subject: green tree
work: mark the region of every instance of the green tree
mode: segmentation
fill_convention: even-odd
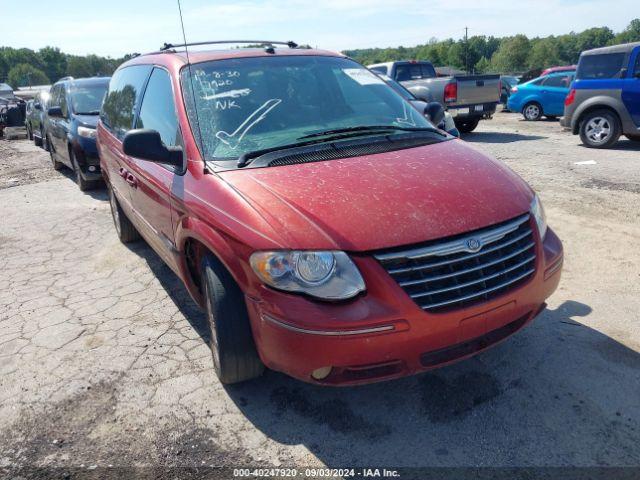
[[[500,46],[492,58],[492,66],[495,70],[502,73],[524,71],[528,65],[528,59],[531,48],[530,42],[526,36],[521,34],[504,39]]]
[[[640,17],[632,20],[625,30],[617,35],[615,37],[610,43],[613,44],[618,44],[635,42],[640,41]]]
[[[556,41],[554,37],[548,37],[543,39],[539,39],[532,43],[531,49],[528,62],[528,66],[530,69],[541,68],[545,68],[558,65],[562,63]]]
[[[51,83],[45,73],[29,64],[23,63],[15,66],[8,71],[8,83],[15,89],[26,86],[34,85],[46,85]]]
[[[491,72],[492,70],[491,66],[491,62],[484,56],[476,63],[474,68],[476,72],[480,74],[487,73]]]
[[[67,56],[57,48],[48,46],[38,50],[38,55],[44,65],[43,72],[54,82],[64,76],[67,69]]]

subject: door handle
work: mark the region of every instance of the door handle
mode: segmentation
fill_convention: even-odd
[[[132,174],[128,173],[127,173],[125,177],[125,180],[128,184],[134,188],[137,188],[137,180]]]
[[[120,167],[118,171],[118,174],[123,178],[126,180],[128,172],[122,167]]]

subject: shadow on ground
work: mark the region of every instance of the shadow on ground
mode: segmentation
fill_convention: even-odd
[[[258,380],[226,388],[228,394],[245,417],[266,436],[284,445],[303,445],[322,462],[331,467],[384,465],[403,466],[583,466],[640,465],[640,410],[636,407],[640,392],[640,353],[580,322],[579,318],[592,314],[590,306],[574,301],[567,301],[554,310],[546,310],[528,327],[503,343],[471,359],[418,376],[360,387],[326,388],[303,383],[276,372],[268,372]],[[203,314],[191,299],[180,281],[143,241],[130,246],[131,250],[146,260],[168,294],[205,341],[207,337]]]
[[[549,137],[534,135],[526,135],[518,133],[502,132],[473,132],[469,134],[463,134],[461,138],[466,141],[472,143],[509,143],[521,141],[527,141],[545,139]]]
[[[640,355],[613,339],[576,321],[576,317],[587,316],[591,311],[590,306],[570,301],[553,310],[547,310],[529,327],[504,343],[472,359],[416,377],[367,386],[333,389],[304,384],[271,371],[257,381],[227,389],[230,396],[248,419],[268,437],[287,445],[302,444],[327,465],[334,467],[349,465],[440,466],[459,465],[640,465],[640,413],[634,404],[640,396]]]

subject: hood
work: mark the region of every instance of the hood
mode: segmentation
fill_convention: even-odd
[[[220,174],[273,228],[290,248],[311,249],[337,249],[349,251],[366,251],[417,243],[458,234],[504,221],[528,211],[533,194],[526,183],[505,166],[459,140],[453,140],[416,148],[344,159],[286,166],[227,171]]]
[[[76,121],[77,121],[79,126],[84,126],[89,127],[96,128],[99,119],[99,115],[82,115],[76,114],[75,117]]]

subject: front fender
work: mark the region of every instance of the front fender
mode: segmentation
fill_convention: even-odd
[[[202,307],[203,300],[198,286],[194,283],[187,264],[186,249],[186,242],[192,239],[196,240],[216,256],[230,273],[238,285],[246,286],[248,282],[247,276],[237,255],[225,237],[202,220],[190,217],[185,217],[179,223],[175,232],[175,245],[180,254],[180,259],[178,267],[187,289],[194,300]]]

